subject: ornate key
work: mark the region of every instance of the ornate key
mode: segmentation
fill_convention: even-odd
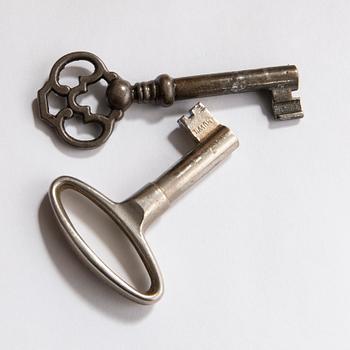
[[[191,111],[190,116],[184,116],[178,121],[179,125],[189,133],[197,143],[194,149],[186,155],[177,163],[152,183],[148,184],[128,199],[120,203],[113,202],[95,189],[79,180],[71,177],[60,177],[54,181],[49,192],[50,201],[57,219],[66,237],[80,257],[101,277],[117,290],[128,298],[142,304],[150,304],[156,302],[163,294],[163,282],[159,268],[151,250],[144,237],[144,233],[150,224],[167,209],[172,202],[225,158],[238,147],[238,140],[227,127],[219,124],[202,104],[197,104]],[[86,197],[107,213],[129,240],[139,255],[150,277],[151,285],[147,291],[141,291],[132,286],[119,276],[99,258],[83,239],[72,224],[64,208],[61,198],[62,192],[71,189],[80,193]]]
[[[298,90],[298,75],[297,68],[293,65],[215,74],[202,75],[178,78],[174,79],[166,74],[159,75],[155,80],[138,83],[132,85],[113,72],[109,72],[102,61],[94,54],[87,52],[74,52],[64,56],[54,64],[47,82],[38,92],[38,97],[40,117],[54,127],[61,138],[70,144],[82,148],[93,148],[101,145],[108,139],[113,130],[115,121],[121,119],[124,113],[133,102],[144,103],[152,102],[164,106],[170,106],[177,100],[264,90],[270,91],[272,98],[272,111],[276,120],[289,120],[303,117],[300,99],[292,97],[292,91]],[[104,115],[92,113],[90,107],[79,105],[76,100],[77,96],[87,92],[88,86],[95,83],[102,78],[108,83],[107,97],[111,110],[110,115]],[[84,123],[96,122],[102,127],[102,131],[94,140],[79,140],[69,135],[65,128],[64,122],[74,115],[82,116]],[[79,84],[73,88],[59,83],[59,74],[68,63],[83,60],[93,63],[95,70],[90,76],[79,76]],[[47,97],[50,92],[65,97],[67,102],[66,107],[56,115],[50,114]]]

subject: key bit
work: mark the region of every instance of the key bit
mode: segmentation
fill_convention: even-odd
[[[166,74],[161,74],[154,80],[146,82],[140,82],[133,85],[116,74],[108,71],[106,67],[99,57],[89,52],[73,52],[62,57],[55,63],[50,73],[49,79],[46,83],[38,92],[38,98],[40,117],[50,125],[55,128],[59,136],[68,143],[74,146],[82,148],[92,148],[102,145],[109,137],[113,130],[115,122],[121,119],[125,112],[133,102],[142,103],[153,103],[168,107],[178,100],[265,90],[271,92],[272,100],[272,111],[276,120],[286,120],[302,118],[303,114],[299,98],[294,98],[291,92],[298,89],[298,72],[296,67],[292,65],[214,74],[201,75],[177,78],[173,78]],[[89,106],[80,106],[75,99],[80,95],[87,92],[88,86],[95,83],[101,79],[105,80],[108,84],[107,91],[107,98],[112,111],[107,115],[92,113]],[[68,63],[83,60],[93,63],[95,70],[90,76],[79,76],[79,84],[73,88],[60,84],[59,77],[60,73]],[[79,140],[69,135],[65,128],[65,121],[75,115],[82,117],[84,123],[98,123],[103,131],[94,139],[90,140]],[[52,92],[66,98],[66,107],[54,115],[50,113],[48,103],[48,95]]]
[[[201,142],[208,137],[217,130],[219,125],[212,115],[202,103],[199,103],[193,107],[190,111],[190,115],[188,116],[184,115],[183,117],[178,120],[178,124],[190,133],[197,142]]]
[[[198,142],[193,150],[153,182],[146,185],[128,199],[120,203],[116,203],[85,183],[75,178],[66,176],[56,179],[51,186],[49,196],[54,213],[63,232],[75,251],[92,270],[116,290],[131,300],[143,304],[151,304],[159,300],[163,293],[163,280],[156,260],[144,236],[144,232],[155,219],[165,212],[172,202],[178,198],[182,193],[200,179],[238,147],[238,140],[228,128],[218,123],[210,113],[202,104],[198,104],[190,112],[190,116],[183,116],[179,121],[179,125],[187,131]],[[65,210],[61,198],[63,192],[68,189],[77,191],[95,204],[107,214],[127,237],[139,255],[148,273],[151,283],[150,288],[146,291],[138,290],[118,275],[108,266],[103,261],[83,239],[74,227]]]

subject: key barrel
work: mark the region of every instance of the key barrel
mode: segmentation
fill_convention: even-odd
[[[239,143],[237,137],[227,128],[221,125],[216,132],[203,144],[199,144],[195,149],[184,157],[177,163],[160,176],[157,180],[147,185],[134,195],[130,200],[136,203],[142,208],[145,214],[143,218],[142,228],[145,229],[170,206],[170,204],[201,179],[238,147]]]
[[[272,90],[278,88],[283,88],[293,90],[298,89],[298,74],[296,66],[282,66],[280,67],[275,67],[259,69],[214,74],[202,75],[188,77],[178,78],[174,80],[175,85],[176,97],[179,100],[191,98],[197,98],[235,93],[251,92],[261,90]]]
[[[177,122],[197,143],[194,149],[182,158],[153,182],[147,185],[130,198],[130,201],[135,202],[143,209],[144,214],[142,226],[146,227],[169,207],[169,205],[208,173],[224,159],[228,157],[239,145],[238,138],[233,134],[229,128],[218,123],[216,120],[203,104],[199,103],[191,109],[190,116],[184,116]]]
[[[226,126],[220,126],[208,139],[204,144],[196,148],[155,181],[155,183],[165,194],[170,202],[175,200],[190,187],[198,181],[238,147],[238,140]]]

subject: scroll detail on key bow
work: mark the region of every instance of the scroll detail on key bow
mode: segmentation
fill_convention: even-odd
[[[114,80],[120,80],[119,76],[115,73],[108,71],[104,64],[98,57],[91,53],[85,52],[74,52],[64,56],[55,63],[50,73],[49,79],[45,84],[38,92],[38,99],[40,118],[56,129],[57,133],[67,142],[72,145],[82,148],[94,148],[106,141],[112,132],[116,121],[122,118],[123,114],[123,110],[114,109],[107,115],[92,112],[90,106],[82,106],[77,103],[77,97],[87,92],[89,86],[103,79],[109,84]],[[75,138],[68,134],[65,125],[65,121],[75,115],[80,116],[84,123],[96,123],[103,129],[96,139],[89,140],[80,140]],[[79,76],[79,85],[72,87],[62,85],[59,81],[60,74],[67,65],[72,62],[81,60],[89,62],[94,66],[94,71],[89,75]],[[66,107],[62,109],[55,115],[50,112],[48,98],[52,92],[66,99]]]

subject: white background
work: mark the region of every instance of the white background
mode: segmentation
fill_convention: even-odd
[[[5,349],[173,349],[350,349],[350,224],[349,220],[350,134],[349,82],[350,78],[349,23],[349,1],[124,1],[0,1],[1,120],[0,150],[1,154],[0,191],[1,195],[0,294],[0,348]],[[131,106],[104,147],[91,151],[76,150],[58,140],[53,131],[37,118],[35,99],[37,90],[43,85],[54,62],[65,53],[86,49],[99,55],[109,68],[131,82],[151,80],[161,73],[179,76],[290,64],[297,64],[300,75],[300,89],[293,95],[301,97],[305,118],[299,122],[275,122],[270,117],[269,101],[256,93],[202,99],[219,121],[232,128],[240,140],[240,147],[233,156],[188,193],[149,229],[147,237],[164,275],[166,291],[162,300],[154,306],[140,306],[124,299],[102,283],[72,254],[52,217],[46,194],[53,179],[64,174],[80,178],[115,200],[122,200],[158,175],[190,148],[177,129],[176,120],[198,101],[194,100],[179,102],[167,109],[150,106]],[[142,284],[141,269],[110,223],[80,198],[69,195],[66,201],[77,225],[110,262],[117,250],[120,257],[115,269],[129,267],[130,279]],[[93,238],[93,230],[99,231],[104,239]],[[95,103],[91,93],[88,101]]]

